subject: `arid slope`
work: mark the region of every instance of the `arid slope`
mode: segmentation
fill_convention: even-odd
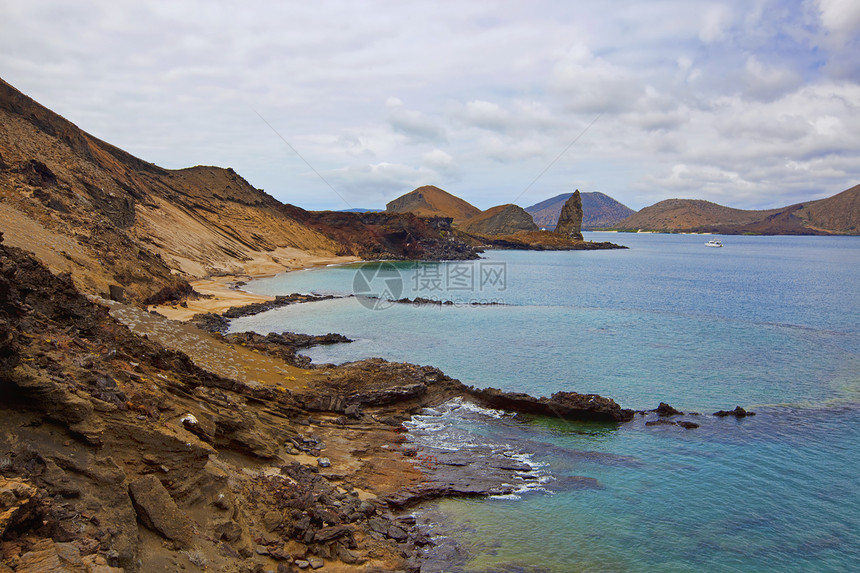
[[[33,252],[54,271],[71,273],[76,285],[85,292],[139,301],[158,299],[190,291],[186,281],[224,274],[270,274],[340,254],[354,258],[439,258],[439,253],[451,253],[453,258],[475,257],[470,248],[453,240],[443,229],[435,228],[410,215],[348,213],[333,221],[330,215],[309,213],[299,208],[283,204],[247,182],[231,169],[201,166],[171,171],[141,160],[94,137],[0,80],[0,230],[5,230],[7,243]]]
[[[756,233],[765,234],[860,234],[860,184],[831,197],[770,210],[739,210],[700,200],[674,199],[666,200],[645,208],[617,224],[617,228],[678,232],[715,232],[729,234]]]
[[[388,213],[411,213],[423,217],[445,217],[452,218],[455,223],[469,219],[479,214],[481,210],[462,199],[432,185],[428,185],[416,189],[389,202],[386,207]]]

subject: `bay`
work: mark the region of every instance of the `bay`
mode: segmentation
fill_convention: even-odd
[[[544,395],[561,390],[599,393],[633,409],[651,409],[663,400],[684,411],[699,411],[697,430],[645,426],[642,418],[625,425],[601,426],[507,416],[462,415],[456,410],[429,418],[438,437],[456,431],[528,456],[542,471],[549,486],[578,475],[596,479],[600,488],[532,488],[514,500],[446,501],[439,505],[453,534],[472,551],[473,558],[437,570],[488,571],[512,566],[534,571],[847,570],[860,567],[856,445],[860,430],[860,241],[851,237],[723,237],[723,249],[705,248],[702,235],[592,234],[589,238],[626,244],[629,250],[582,252],[490,251],[478,262],[342,266],[289,273],[247,285],[251,291],[275,294],[306,292],[377,294],[444,299],[455,304],[412,306],[358,297],[294,306],[233,321],[231,330],[341,332],[357,342],[310,350],[314,362],[338,362],[375,356],[436,366],[469,384]],[[743,420],[719,419],[706,414],[740,405],[759,414]],[[415,427],[416,439],[432,439],[432,432]]]

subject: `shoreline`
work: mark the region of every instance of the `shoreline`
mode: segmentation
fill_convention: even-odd
[[[342,573],[372,569],[416,571],[437,541],[414,518],[414,509],[436,499],[514,495],[527,483],[541,484],[542,475],[530,461],[530,450],[490,447],[475,453],[433,449],[432,443],[415,443],[406,422],[458,397],[475,405],[528,414],[619,423],[635,414],[600,396],[559,392],[548,398],[470,387],[432,367],[370,359],[343,365],[301,366],[288,353],[305,342],[285,335],[211,335],[138,308],[79,294],[67,277],[56,277],[11,247],[0,249],[8,268],[28,268],[33,272],[11,275],[11,302],[24,318],[12,325],[22,333],[13,340],[17,365],[7,383],[11,399],[0,451],[11,452],[3,467],[16,483],[46,490],[46,513],[37,521],[67,533],[89,554],[103,541],[116,550],[105,555],[110,562],[136,572],[141,562],[177,570],[192,557],[218,571],[235,571],[240,560],[268,567],[305,561]],[[35,531],[19,545],[6,547],[23,560],[28,552],[39,551],[35,539],[57,552],[50,530]],[[59,492],[73,492],[82,500],[111,500],[112,505],[93,504],[82,516]],[[75,459],[90,460],[101,474],[79,472]],[[48,477],[28,466],[30,459],[45,459]],[[595,483],[579,479],[558,484],[582,487]],[[66,377],[41,375],[41,371],[68,372]],[[228,277],[219,277],[219,288],[229,287]],[[57,431],[68,439],[56,441]]]
[[[309,426],[327,444],[311,455],[291,456],[295,462],[314,467],[319,456],[332,463],[330,469],[321,469],[320,475],[338,482],[355,471],[351,466],[357,463],[384,464],[389,472],[402,472],[403,478],[394,478],[381,490],[366,484],[358,488],[384,512],[376,520],[385,518],[384,527],[373,521],[382,531],[376,532],[391,539],[392,527],[406,531],[414,547],[409,556],[416,564],[446,556],[451,547],[465,563],[469,558],[468,550],[451,538],[438,554],[433,548],[440,540],[433,538],[431,522],[417,522],[407,516],[422,508],[433,512],[435,502],[445,499],[505,497],[524,493],[518,489],[526,483],[544,491],[538,468],[529,461],[509,458],[488,450],[473,454],[439,450],[412,442],[399,428],[409,428],[415,416],[425,407],[437,408],[458,397],[477,405],[505,412],[607,422],[605,407],[599,413],[586,409],[596,402],[619,409],[614,401],[597,396],[560,393],[547,399],[492,389],[467,388],[435,368],[383,361],[366,360],[345,365],[307,365],[299,380],[306,379],[309,385],[293,391],[299,407],[310,413]],[[236,289],[235,281],[272,277],[272,272],[202,279],[193,283],[201,294],[221,294],[217,297],[188,301],[186,307],[163,305],[190,318],[199,311],[223,315],[229,308],[276,301],[276,297],[254,294]],[[385,427],[396,433],[395,438],[372,438],[359,449],[349,443],[349,435],[359,428]],[[637,414],[656,413],[660,424],[691,428],[699,426],[673,417],[684,414],[663,404],[656,410]],[[258,332],[246,341],[253,352],[270,353],[276,344]],[[598,481],[580,477],[573,485],[559,482],[558,487],[595,488]],[[635,413],[629,411],[613,421],[620,423],[631,421]],[[309,269],[331,264],[320,263],[303,267]]]
[[[257,303],[273,302],[276,296],[257,294],[236,288],[237,284],[265,278],[270,278],[285,272],[304,270],[334,265],[361,262],[361,258],[353,256],[323,256],[309,255],[290,259],[298,264],[288,265],[280,264],[280,270],[272,269],[272,264],[260,265],[249,263],[243,273],[200,278],[189,282],[195,292],[202,296],[191,297],[178,302],[147,306],[147,310],[157,312],[169,319],[184,322],[189,322],[194,315],[212,313],[221,315],[232,307],[239,307]]]

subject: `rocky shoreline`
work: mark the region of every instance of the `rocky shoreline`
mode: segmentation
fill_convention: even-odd
[[[457,453],[414,442],[408,425],[413,416],[456,400],[505,411],[608,423],[625,423],[635,415],[605,397],[562,392],[544,398],[466,386],[433,367],[371,359],[339,366],[310,364],[298,351],[311,345],[349,342],[343,335],[220,333],[226,319],[207,317],[198,321],[216,334],[189,334],[190,327],[114,302],[108,308],[79,294],[69,276],[55,276],[23,251],[3,245],[0,234],[0,411],[0,572],[71,571],[111,573],[168,569],[281,573],[316,568],[333,571],[419,571],[423,553],[435,543],[410,513],[416,506],[438,497],[507,495],[540,482],[540,476],[525,457],[489,448]],[[565,486],[600,487],[582,476]],[[287,304],[321,299],[292,295]],[[737,410],[716,415],[751,415]]]
[[[14,571],[138,571],[156,568],[225,571],[291,571],[323,565],[328,570],[418,571],[421,548],[431,542],[404,511],[422,501],[443,495],[487,495],[506,491],[498,483],[528,468],[515,460],[485,462],[502,474],[481,483],[465,475],[451,486],[452,476],[468,465],[452,458],[432,471],[415,464],[415,450],[409,447],[402,423],[423,409],[460,396],[481,403],[493,395],[467,387],[434,368],[372,359],[338,367],[313,367],[296,355],[296,349],[312,344],[346,341],[341,336],[261,335],[250,333],[213,337],[210,344],[235,349],[235,356],[281,361],[280,385],[253,380],[218,373],[223,365],[216,361],[209,372],[176,347],[193,343],[183,329],[159,317],[111,302],[110,310],[78,293],[68,276],[55,276],[23,251],[0,244],[0,288],[4,300],[0,313],[0,389],[3,393],[0,444],[0,553],[5,567]],[[148,336],[134,334],[111,314],[140,329],[150,328]],[[141,322],[144,317],[159,328]]]

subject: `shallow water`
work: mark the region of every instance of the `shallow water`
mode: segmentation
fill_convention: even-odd
[[[632,247],[623,251],[569,252],[488,252],[482,262],[348,266],[290,273],[248,285],[255,293],[324,292],[396,295],[453,300],[453,306],[382,305],[361,297],[295,306],[233,321],[232,330],[341,332],[357,342],[309,351],[314,361],[342,361],[373,356],[433,365],[466,383],[544,395],[560,390],[600,393],[634,409],[651,409],[663,400],[684,411],[711,412],[740,405],[759,412],[747,420],[686,415],[701,428],[645,427],[643,418],[626,425],[573,424],[557,420],[447,412],[432,424],[437,436],[500,446],[529,457],[554,483],[574,485],[521,494],[519,500],[445,501],[438,508],[453,519],[452,532],[473,553],[473,559],[450,570],[483,571],[514,564],[527,570],[572,571],[769,571],[850,570],[860,568],[860,497],[856,492],[860,409],[860,239],[840,237],[723,237],[724,249],[706,249],[703,236],[594,234],[593,240],[611,240]],[[581,488],[570,476],[596,478],[600,488]],[[496,306],[467,306],[474,301],[504,303]]]

